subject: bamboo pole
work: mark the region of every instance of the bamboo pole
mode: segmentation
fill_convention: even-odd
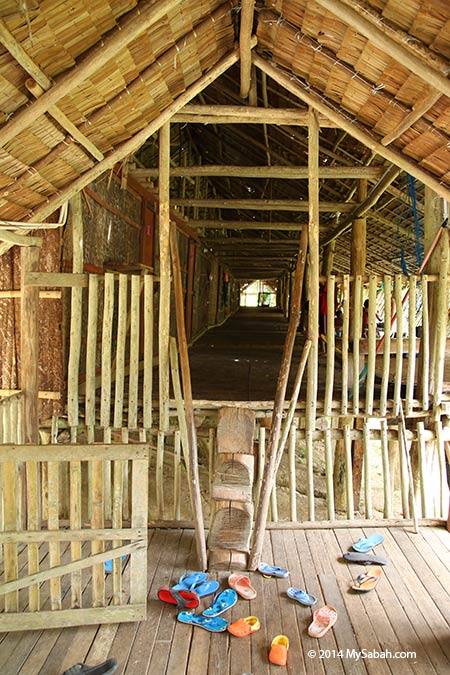
[[[164,515],[164,457],[165,435],[163,431],[159,430],[157,437],[157,443],[156,466],[155,474],[156,490],[156,507],[158,518],[162,520]]]
[[[117,315],[117,333],[115,363],[115,388],[114,411],[114,417],[113,426],[117,429],[121,428],[123,424],[124,387],[125,381],[125,358],[126,344],[127,322],[128,276],[125,274],[119,274],[118,304]]]
[[[327,335],[326,333],[327,345],[326,378],[325,384],[324,407],[324,416],[331,416],[331,406],[332,402],[334,378],[335,355],[335,277],[331,275],[327,281]]]
[[[249,558],[249,569],[257,569],[261,556],[271,490],[276,474],[277,455],[281,429],[283,406],[298,323],[300,318],[301,304],[301,293],[306,256],[308,237],[307,229],[303,228],[293,285],[291,310],[278,379],[273,408],[272,421],[267,452],[268,459],[265,465],[263,478],[255,520],[255,526],[251,552]]]
[[[424,436],[424,422],[417,422],[417,434],[418,462],[420,486],[421,517],[429,517],[429,511],[427,499],[428,486],[426,460],[426,444]]]
[[[95,416],[96,412],[95,407],[95,390],[97,339],[98,305],[98,295],[99,279],[98,275],[89,275],[88,310],[87,340],[86,347],[86,377],[85,400],[85,422],[91,434],[93,443],[93,432],[96,420]]]
[[[139,375],[139,346],[140,324],[140,307],[141,277],[138,275],[132,275],[131,284],[131,301],[130,312],[131,316],[130,333],[130,348],[129,357],[130,361],[129,374],[128,401],[128,429],[137,429],[138,425],[137,415],[138,401]],[[169,370],[167,367],[167,376],[169,379]]]
[[[266,452],[266,428],[260,424],[258,431],[258,472],[256,486],[256,490],[254,502],[255,502],[255,507],[258,508],[259,501],[262,484],[264,473],[265,460]]]
[[[385,417],[387,410],[387,395],[389,383],[390,350],[391,340],[391,320],[392,284],[391,276],[385,274],[384,281],[384,342],[383,359],[382,380],[380,394],[380,416]]]
[[[392,506],[391,476],[390,473],[389,450],[387,431],[387,419],[381,419],[381,449],[383,472],[384,505],[384,509],[383,512],[384,518],[392,518],[393,513]]]
[[[344,275],[342,283],[342,301],[343,317],[342,340],[342,394],[341,411],[343,415],[346,415],[348,411],[348,400],[349,378],[348,360],[349,346],[349,328],[350,306],[350,284],[348,275]]]
[[[372,455],[370,441],[370,432],[369,421],[365,418],[363,428],[364,463],[364,490],[365,512],[366,519],[371,519],[373,516],[372,491],[371,468],[371,461]]]
[[[395,293],[396,315],[397,322],[396,339],[396,358],[395,371],[394,394],[394,414],[399,415],[401,404],[401,391],[402,381],[403,359],[403,310],[402,287],[402,275],[395,275]]]
[[[192,487],[195,527],[195,534],[198,562],[202,570],[207,569],[207,562],[206,547],[198,468],[198,461],[197,440],[193,405],[187,341],[185,327],[182,280],[176,233],[176,229],[173,225],[171,232],[170,245],[174,283],[176,317],[178,341],[182,379],[184,403],[189,443],[190,476]]]
[[[428,282],[428,275],[423,275],[421,280],[422,298],[422,323],[421,346],[422,358],[421,367],[421,377],[422,407],[424,411],[428,410],[429,406],[429,383],[430,361],[430,347],[429,324],[429,305]]]
[[[52,87],[33,103],[14,115],[13,119],[2,130],[0,137],[0,147],[2,147],[25,129],[46,112],[70,91],[86,80],[123,49],[132,41],[147,30],[150,26],[158,21],[169,11],[179,4],[181,0],[159,0],[158,2],[136,8],[127,14],[106,39],[102,39],[92,48],[88,50],[71,70],[65,72]]]
[[[442,398],[442,388],[444,377],[444,370],[446,346],[449,302],[448,287],[449,257],[449,241],[448,230],[442,231],[441,242],[441,251],[437,299],[436,324],[436,347],[434,356],[435,360],[433,365],[435,374],[434,377],[434,389],[433,396],[434,406],[440,405]]]
[[[413,408],[414,390],[416,366],[416,290],[417,278],[414,274],[409,276],[409,299],[408,332],[409,344],[408,355],[407,374],[406,393],[405,410],[407,416],[411,415]]]
[[[239,42],[240,56],[240,75],[241,79],[240,90],[240,96],[245,99],[248,97],[251,83],[251,70],[252,66],[251,53],[252,48],[251,43],[251,36],[253,27],[254,11],[254,6],[255,0],[242,0],[241,4]]]
[[[159,137],[159,159],[160,167],[159,190],[159,246],[160,268],[159,311],[158,344],[159,370],[159,429],[167,433],[169,425],[168,411],[169,391],[169,344],[170,322],[170,294],[171,290],[170,273],[170,179],[169,175],[170,161],[170,122],[160,128]]]
[[[343,426],[345,461],[345,486],[347,510],[347,517],[350,521],[354,519],[354,506],[353,483],[352,458],[351,446],[350,425],[345,423]]]
[[[190,493],[192,512],[194,509],[193,504],[193,500],[191,492],[190,470],[189,449],[189,440],[187,428],[186,417],[184,411],[184,403],[181,390],[180,376],[179,372],[178,357],[176,342],[176,338],[170,337],[170,359],[172,382],[176,406],[183,453],[187,475]]]
[[[153,314],[154,310],[153,306],[154,298],[154,280],[153,275],[145,275],[144,278],[144,345],[143,368],[143,426],[145,430],[149,430],[152,425],[152,399],[153,377],[153,333],[154,329],[153,324],[154,319]]]
[[[296,425],[295,423],[290,426],[288,451],[289,461],[289,483],[290,519],[293,523],[297,521],[296,487]]]
[[[366,414],[373,415],[374,388],[375,380],[376,350],[376,327],[377,322],[376,299],[377,283],[375,275],[371,275],[369,285],[369,298],[368,321],[368,362],[366,384],[366,400],[365,404]]]
[[[362,313],[362,276],[359,274],[355,276],[353,295],[353,328],[354,332],[352,337],[353,339],[353,387],[352,391],[353,405],[353,414],[358,416],[360,401],[360,351],[360,343],[362,327],[362,323],[361,319]]]
[[[111,405],[111,358],[112,336],[112,330],[114,306],[114,276],[111,272],[104,275],[104,291],[103,314],[102,337],[101,364],[101,394],[100,423],[104,430],[110,427]]]
[[[180,431],[176,430],[174,434],[174,487],[173,508],[174,520],[180,520],[181,516],[181,511],[180,507],[181,501],[181,438]]]

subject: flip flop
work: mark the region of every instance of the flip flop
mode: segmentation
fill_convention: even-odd
[[[249,600],[256,598],[257,594],[255,589],[251,585],[250,579],[248,576],[236,573],[234,573],[229,576],[228,580],[228,584],[230,588],[234,589],[242,598]]]
[[[382,568],[374,568],[369,570],[364,574],[360,574],[355,582],[352,586],[353,590],[366,592],[372,590],[376,585],[380,579],[382,575]]]
[[[218,590],[220,585],[218,581],[214,580],[209,580],[194,586],[190,589],[200,598],[202,598],[214,594]]]
[[[168,587],[161,587],[158,591],[158,598],[162,601],[175,605],[179,609],[192,609],[198,607],[199,603],[199,597],[196,592],[192,591],[178,590],[171,589]]]
[[[95,666],[89,666],[85,664],[80,663],[75,665],[64,671],[63,675],[112,675],[116,670],[118,666],[118,662],[116,658],[111,658],[104,662]]]
[[[265,576],[272,576],[280,578],[286,578],[289,574],[288,570],[262,562],[258,566],[258,571],[262,573]]]
[[[106,573],[112,573],[113,571],[113,560],[109,560],[104,562],[104,569]],[[123,554],[121,558],[122,562],[122,567],[123,567],[127,558],[127,554],[124,555]]]
[[[237,595],[236,591],[230,588],[227,588],[215,596],[211,606],[202,612],[203,616],[208,617],[216,617],[229,609],[235,605],[237,601]]]
[[[172,587],[172,589],[179,590],[194,590],[195,586],[207,580],[207,574],[204,572],[187,572],[181,576],[177,584]]]
[[[352,547],[354,550],[360,553],[366,553],[372,549],[375,546],[379,544],[384,541],[384,537],[381,534],[375,533],[367,538],[360,538]]]
[[[305,592],[305,591],[291,587],[286,590],[287,596],[295,600],[304,605],[309,606],[313,605],[317,602],[317,598],[314,596]]]
[[[260,629],[260,622],[258,618],[254,616],[250,616],[248,617],[242,618],[232,624],[228,626],[228,631],[233,635],[237,637],[243,637],[247,636],[256,631]]]
[[[177,620],[183,623],[201,627],[211,632],[222,632],[226,630],[228,626],[228,621],[227,621],[221,617],[207,617],[190,612],[183,612],[178,613]]]
[[[308,633],[311,637],[320,638],[336,623],[337,617],[337,613],[336,609],[329,605],[325,605],[319,609],[315,610],[313,616],[313,621],[308,628]]]
[[[286,665],[287,661],[287,654],[289,647],[289,640],[287,636],[283,635],[278,635],[272,640],[271,647],[269,654],[269,661],[276,665],[282,666]]]
[[[348,552],[343,553],[343,557],[346,561],[351,562],[362,564],[373,564],[386,565],[388,564],[388,560],[376,555],[368,553]]]

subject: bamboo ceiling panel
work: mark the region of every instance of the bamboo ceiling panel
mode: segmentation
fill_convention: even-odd
[[[354,123],[359,123],[379,140],[392,133],[425,98],[432,97],[435,92],[426,81],[361,34],[353,27],[311,0],[267,0],[258,13],[258,49],[336,108]],[[363,3],[352,0],[343,0],[340,5],[347,6],[366,18],[375,16],[389,36],[396,30],[402,38],[403,44],[414,43],[415,53],[421,52],[437,71],[445,74],[450,71],[450,3],[446,0],[389,1],[375,0]],[[446,184],[450,163],[449,134],[450,100],[442,94],[422,115],[390,144],[415,161]]]
[[[235,42],[235,11],[238,0],[180,0],[178,5],[121,49],[89,77],[67,92],[57,103],[57,107],[102,154],[106,155],[146,126],[225,54],[233,49]],[[49,80],[64,81],[64,76],[89,56],[91,50],[106,42],[120,25],[126,25],[128,14],[157,3],[132,0],[58,0],[44,0],[32,6],[27,15],[20,12],[17,4],[15,12],[6,11],[0,14],[5,26],[33,62]],[[77,142],[73,142],[70,134],[51,115],[51,108],[47,114],[37,116],[34,122],[5,144],[0,152],[1,217],[15,220],[27,219],[35,208],[90,169],[96,161],[90,152]],[[30,75],[5,48],[0,47],[0,120],[7,121],[35,100],[24,84]],[[137,14],[133,21],[140,21]]]

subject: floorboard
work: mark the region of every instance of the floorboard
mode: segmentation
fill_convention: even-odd
[[[240,598],[234,608],[223,615],[230,622],[253,614],[260,619],[261,629],[249,637],[240,639],[225,633],[215,634],[177,622],[177,609],[156,599],[159,586],[175,583],[184,571],[195,569],[195,542],[192,530],[153,530],[149,537],[147,586],[148,594],[148,617],[144,622],[66,628],[5,634],[0,644],[0,670],[3,675],[61,675],[65,669],[77,662],[97,663],[115,656],[119,663],[118,675],[273,675],[443,675],[450,672],[450,534],[442,528],[422,527],[417,535],[409,528],[358,528],[269,530],[264,541],[263,560],[289,569],[288,579],[263,578],[258,572],[250,575],[258,596],[250,602]],[[351,591],[353,581],[366,567],[345,562],[341,556],[360,537],[368,536],[375,531],[382,533],[385,539],[375,551],[389,560],[375,589],[367,594]],[[319,640],[310,638],[307,632],[315,608],[328,603],[337,609],[338,621],[333,629]],[[271,639],[278,634],[288,635],[290,642],[287,668],[274,666],[267,661]],[[285,592],[290,585],[318,596],[318,604],[310,608],[291,600]],[[403,658],[384,658],[379,655],[407,651],[416,653]],[[220,572],[212,574],[225,588],[228,573]],[[126,568],[123,579],[124,596],[129,593]],[[208,606],[213,598],[202,599],[198,612]],[[69,593],[70,577],[63,581],[63,593]],[[43,603],[47,600],[44,587]]]

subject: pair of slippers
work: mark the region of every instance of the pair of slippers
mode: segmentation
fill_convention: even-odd
[[[204,610],[201,615],[195,614],[194,612],[182,611],[178,614],[177,619],[183,623],[201,627],[212,632],[221,632],[227,629],[229,622],[219,616],[237,603],[237,592],[229,587],[215,596],[210,607]]]
[[[216,593],[219,587],[219,582],[212,580],[207,580],[207,574],[203,572],[192,572],[183,574],[178,583],[172,587],[164,586],[159,589],[158,594],[158,598],[162,601],[175,605],[179,609],[193,609],[198,607],[200,598]]]

